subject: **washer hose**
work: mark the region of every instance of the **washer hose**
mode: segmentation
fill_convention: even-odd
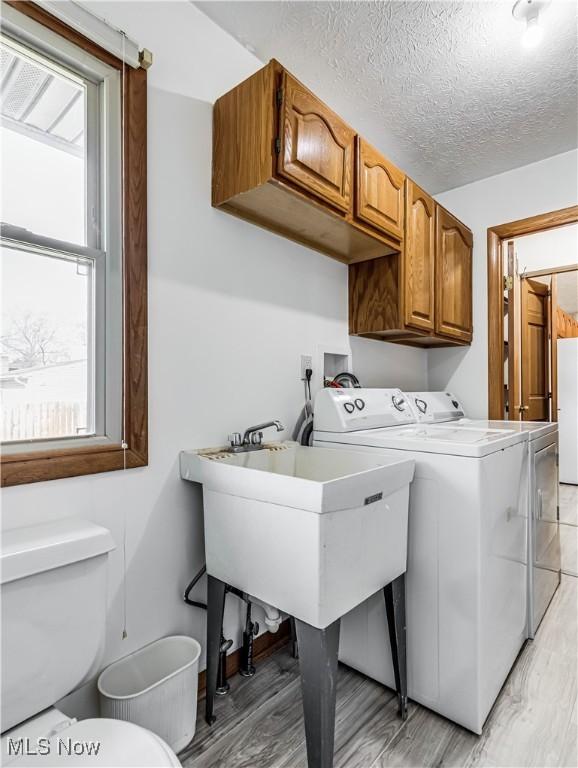
[[[207,606],[205,603],[189,599],[189,594],[200,579],[204,575],[206,571],[206,563],[189,584],[186,589],[184,593],[184,602],[188,604],[202,609],[207,610]]]

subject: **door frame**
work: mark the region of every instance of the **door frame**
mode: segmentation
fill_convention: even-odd
[[[506,240],[543,231],[578,222],[578,205],[487,228],[487,280],[488,302],[488,405],[489,419],[504,419],[504,366],[503,359],[504,337],[503,319],[504,315],[504,293],[502,243]]]
[[[557,321],[558,289],[557,278],[559,271],[551,272],[549,310],[550,340],[550,421],[554,422],[558,422],[557,391],[557,351],[558,329]]]
[[[508,294],[508,399],[504,398],[504,415],[507,410],[509,420],[521,420],[520,410],[514,411],[513,404],[521,402],[521,281],[517,273],[517,262],[515,254],[514,240],[507,240],[508,266],[507,275],[512,278],[512,287]]]

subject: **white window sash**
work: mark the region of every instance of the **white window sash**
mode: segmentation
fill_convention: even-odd
[[[68,446],[71,440],[77,441],[106,435],[105,408],[105,364],[97,366],[95,361],[106,360],[106,351],[103,347],[106,329],[106,309],[104,288],[106,279],[106,255],[103,251],[37,235],[27,230],[10,225],[2,224],[0,228],[0,245],[24,253],[33,253],[45,258],[60,259],[90,266],[88,293],[88,334],[87,385],[87,425],[89,432],[83,435],[54,438],[40,438],[7,442],[2,443],[3,449],[11,452],[20,450],[19,446],[49,447],[53,448],[55,443],[62,447],[60,443],[64,440]]]
[[[61,254],[66,257],[79,257],[94,260],[104,256],[104,251],[102,250],[40,235],[23,228],[3,222],[0,225],[0,238],[3,244],[13,249],[26,250],[34,250],[41,253],[48,251],[54,252],[54,255]]]
[[[46,256],[87,260],[93,263],[91,339],[92,358],[88,362],[88,373],[94,382],[92,423],[96,434],[83,436],[3,443],[2,450],[13,453],[31,450],[55,449],[72,445],[118,444],[122,437],[123,346],[122,232],[121,221],[122,196],[121,167],[122,160],[120,95],[121,79],[119,72],[76,48],[73,44],[3,4],[2,28],[17,40],[75,72],[87,81],[86,196],[86,246],[49,237],[6,222],[0,223],[0,242],[10,248],[36,252]],[[76,3],[40,3],[46,5],[76,5]]]

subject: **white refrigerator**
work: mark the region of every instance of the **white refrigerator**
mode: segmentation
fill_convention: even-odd
[[[578,484],[578,338],[558,339],[557,346],[557,353],[558,369],[557,373],[558,389],[559,452],[559,481],[563,483]]]

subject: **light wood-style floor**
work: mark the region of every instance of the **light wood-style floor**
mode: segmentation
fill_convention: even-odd
[[[340,664],[337,700],[335,768],[422,768],[431,767],[545,768],[578,766],[577,668],[578,664],[578,578],[565,574],[534,641],[524,647],[479,737],[412,702],[408,719],[404,724],[397,718],[394,692]],[[203,720],[204,702],[200,702],[196,736],[192,745],[179,756],[185,768],[307,768],[298,663],[285,647],[259,664],[255,678],[232,677],[230,694],[216,701],[217,722],[210,728]],[[561,486],[561,519],[574,536],[578,531],[578,488],[571,486]],[[567,547],[563,569],[568,573],[574,563],[570,561]]]

